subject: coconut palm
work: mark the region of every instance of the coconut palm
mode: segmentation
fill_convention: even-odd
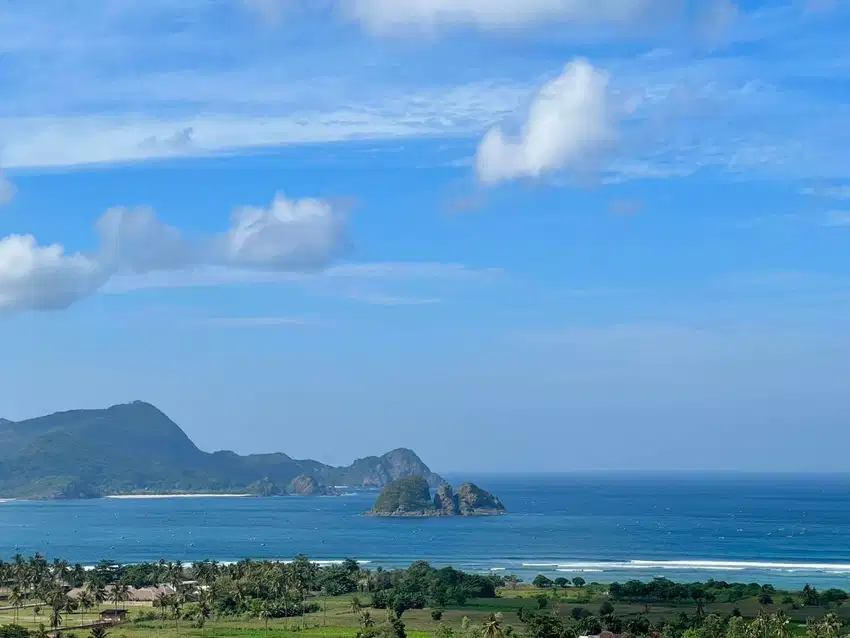
[[[50,625],[53,630],[57,630],[62,623],[63,619],[62,612],[63,614],[63,607],[55,605],[51,608]]]
[[[164,590],[158,592],[153,602],[153,607],[160,610],[161,620],[161,629],[164,625],[166,612],[170,605],[170,595]]]
[[[825,628],[823,622],[808,618],[806,622],[806,634],[807,638],[826,638]]]
[[[362,603],[359,597],[355,595],[351,599],[349,603],[349,609],[354,616],[360,613],[363,607]]]
[[[501,613],[494,614],[490,614],[487,620],[482,623],[482,634],[483,638],[504,638],[504,633],[503,622]]]
[[[209,619],[211,615],[211,608],[209,603],[204,596],[200,601],[197,607],[195,617],[197,623],[201,630],[203,636],[203,630],[206,623]]]
[[[86,612],[90,610],[94,606],[94,602],[91,594],[88,591],[84,590],[79,595],[77,600],[81,615],[81,624],[85,624],[85,616]]]
[[[835,613],[831,612],[824,616],[822,623],[824,634],[827,638],[837,638],[840,632],[842,626],[842,622],[838,618]]]
[[[369,610],[363,610],[360,615],[360,623],[363,628],[367,628],[374,627],[374,620]]]
[[[62,609],[64,613],[70,616],[77,610],[78,604],[76,600],[69,596],[63,594],[62,601]]]
[[[84,589],[89,595],[95,606],[99,606],[106,600],[106,590],[102,583],[96,580],[87,580],[84,585]]]
[[[790,638],[792,634],[790,624],[790,620],[787,615],[782,609],[773,615],[772,620],[773,626],[772,628],[773,638]]]
[[[9,595],[8,600],[11,605],[14,609],[14,621],[17,625],[19,610],[24,606],[24,596],[20,586],[16,584],[12,589]]]
[[[268,628],[269,620],[272,615],[272,607],[269,600],[263,600],[259,607],[258,614],[259,618],[264,621],[264,627],[267,632]]]

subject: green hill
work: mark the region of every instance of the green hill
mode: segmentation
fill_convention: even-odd
[[[178,425],[151,404],[135,402],[98,410],[75,410],[18,422],[0,419],[0,498],[77,498],[112,494],[202,492],[256,492],[260,494],[282,493],[295,477],[312,476],[319,484],[381,487],[396,479],[414,475],[424,477],[428,484],[436,486],[443,482],[411,450],[399,449],[379,457],[361,459],[346,467],[332,467],[313,460],[296,460],[282,453],[242,456],[226,451],[210,453],[199,450]]]

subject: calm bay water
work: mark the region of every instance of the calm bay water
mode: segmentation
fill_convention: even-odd
[[[233,498],[0,503],[0,557],[37,552],[90,565],[104,558],[124,562],[166,559],[231,561],[247,557],[285,559],[301,552],[316,560],[337,560],[350,557],[387,567],[406,565],[417,558],[472,571],[502,570],[529,578],[538,573],[604,582],[665,576],[677,580],[720,579],[798,587],[806,583],[850,589],[850,476],[595,476],[589,475],[493,476],[468,477],[500,496],[511,513],[500,518],[382,519],[362,516],[375,499],[375,492],[359,492],[340,497]]]

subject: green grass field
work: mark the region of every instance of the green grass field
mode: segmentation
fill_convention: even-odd
[[[263,621],[247,617],[211,619],[202,630],[192,626],[191,621],[182,621],[175,625],[174,619],[139,621],[139,616],[154,611],[148,605],[129,605],[130,621],[110,629],[109,635],[115,638],[175,638],[179,636],[213,638],[235,637],[352,638],[359,627],[358,617],[349,612],[350,595],[327,599],[326,608],[303,618],[275,619],[269,621],[267,631]],[[606,597],[598,596],[590,600],[585,592],[575,589],[561,590],[556,592],[525,587],[517,590],[502,590],[497,599],[472,599],[463,607],[444,610],[441,622],[459,631],[465,616],[474,624],[481,624],[491,613],[502,612],[505,624],[521,630],[517,615],[518,608],[537,609],[536,595],[545,594],[548,600],[547,609],[567,618],[575,607],[582,607],[596,614]],[[616,614],[625,620],[645,614],[651,622],[674,619],[682,612],[693,615],[695,609],[692,604],[652,604],[647,607],[641,603],[615,603]],[[402,619],[411,638],[425,638],[431,636],[439,624],[431,618],[431,609],[405,611]],[[705,613],[729,616],[736,607],[747,618],[754,618],[762,608],[756,599],[748,599],[733,603],[710,603],[705,606]],[[821,617],[827,610],[822,608],[793,609],[782,605],[768,605],[765,609],[770,612],[782,609],[796,622],[805,623],[806,617]],[[18,624],[33,629],[40,623],[49,624],[46,611],[34,617],[31,609],[22,609],[18,616]],[[80,624],[82,617],[77,613],[65,618],[62,629],[66,636],[74,631],[73,627]],[[842,620],[850,621],[850,605],[832,609]],[[14,614],[10,611],[1,611],[0,625],[13,623]],[[373,609],[374,620],[382,622],[385,611]],[[90,610],[85,617],[87,621],[95,620],[98,610]],[[76,634],[82,638],[88,635],[89,630],[78,630]],[[112,605],[104,605],[101,609],[109,609]],[[323,601],[315,599],[321,605]]]

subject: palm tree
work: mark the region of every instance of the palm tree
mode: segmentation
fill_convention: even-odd
[[[810,618],[808,618],[806,622],[806,634],[807,638],[825,638],[825,630],[824,623]]]
[[[33,608],[33,623],[35,626],[36,622],[36,616],[40,615],[41,611],[41,607],[39,605],[35,605]]]
[[[211,608],[205,596],[199,602],[196,613],[196,620],[201,630],[203,636],[203,629],[205,624],[211,615]]]
[[[51,608],[50,625],[53,630],[57,630],[62,623],[63,617],[62,618],[63,607],[61,606],[55,605]]]
[[[40,623],[38,629],[32,634],[36,638],[48,638],[49,634],[46,629],[45,625],[42,623]]]
[[[166,611],[170,604],[170,595],[164,590],[158,592],[153,602],[153,607],[160,609],[161,619],[161,628],[164,626]]]
[[[65,613],[69,616],[73,614],[76,610],[78,606],[77,601],[73,598],[67,595],[63,595],[62,602],[63,603],[62,608]]]
[[[374,627],[374,620],[369,610],[365,610],[361,612],[360,618],[360,622],[363,628],[367,628]]]
[[[827,638],[837,638],[841,629],[842,625],[841,621],[838,618],[835,613],[831,612],[824,616],[822,623],[824,634]]]
[[[129,598],[129,588],[127,584],[123,583],[115,583],[110,591],[110,601],[114,603],[116,609],[118,608],[118,604],[122,602],[122,608],[126,608],[124,604]]]
[[[258,613],[258,617],[264,621],[264,626],[266,631],[268,631],[269,620],[272,614],[271,602],[267,600],[263,600],[259,608]]]
[[[175,629],[178,636],[179,636],[179,625],[181,609],[185,600],[185,594],[180,587],[171,597],[170,601],[172,610],[175,616]]]
[[[53,566],[53,577],[56,582],[63,585],[67,585],[71,574],[69,562],[65,560],[55,559]]]
[[[773,638],[791,638],[790,620],[787,615],[783,610],[780,610],[773,615]]]
[[[24,596],[19,585],[15,585],[12,589],[9,595],[9,602],[14,609],[14,621],[17,625],[19,610],[24,606]]]
[[[495,614],[490,614],[487,620],[482,623],[482,634],[483,638],[504,638],[504,632],[502,618],[502,613],[497,613]]]
[[[80,594],[77,600],[81,614],[81,624],[85,625],[85,615],[87,611],[91,609],[94,605],[93,600],[91,595],[87,590],[83,590]]]
[[[100,581],[92,580],[88,580],[84,586],[85,591],[89,594],[95,606],[99,607],[106,599],[106,591],[104,586]]]
[[[349,603],[349,608],[352,614],[356,616],[362,609],[362,602],[358,596],[354,595],[351,599]]]
[[[91,629],[90,638],[107,638],[108,633],[105,627],[101,625],[97,625]]]

